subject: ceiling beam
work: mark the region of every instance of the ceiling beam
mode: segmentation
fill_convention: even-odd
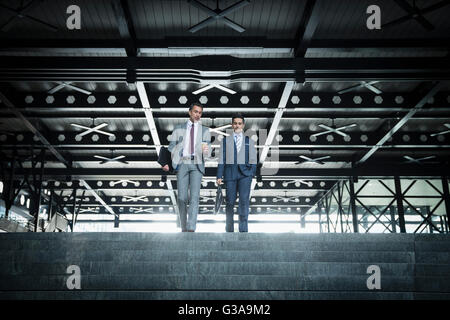
[[[450,80],[450,59],[433,57],[419,58],[265,58],[239,58],[227,56],[204,56],[187,58],[181,57],[174,58],[138,57],[44,57],[18,57],[4,56],[0,61],[0,78],[4,81],[69,81],[126,82],[129,69],[136,70],[136,80],[141,81],[158,83],[165,82],[188,82],[199,83],[206,80],[211,81],[217,80],[235,82],[277,82],[296,81],[298,74],[304,74],[306,82],[324,81],[347,81],[352,82],[368,80],[410,81],[429,80]],[[218,73],[218,77],[211,75],[211,71]]]
[[[300,171],[298,168],[286,169],[282,168],[277,171],[276,175],[261,175],[265,178],[270,179],[271,177],[282,178],[282,177],[291,179],[296,177],[305,179],[322,178],[334,179],[338,180],[344,177],[383,177],[404,176],[409,178],[416,177],[439,177],[443,175],[450,176],[450,166],[446,165],[429,165],[425,163],[421,165],[407,163],[387,166],[381,166],[377,163],[371,164],[368,163],[362,166],[354,168],[326,168],[322,169],[310,168],[304,168]],[[70,169],[50,168],[46,168],[44,175],[44,179],[49,180],[53,179],[58,180],[65,180],[66,175],[71,175],[73,180],[82,179],[86,180],[99,179],[107,180],[112,179],[147,179],[154,180],[161,176],[161,168],[129,168],[125,169],[121,168],[74,168]],[[216,167],[207,167],[204,177],[216,177]],[[26,169],[18,169],[16,176],[18,177],[22,176],[26,173]],[[167,178],[176,179],[175,175],[169,174]]]
[[[294,49],[294,57],[304,57],[310,45],[316,29],[320,20],[320,0],[307,0],[304,9],[300,24],[296,34],[296,39],[297,43]]]
[[[358,165],[363,163],[366,161],[380,148],[408,121],[427,103],[429,99],[433,97],[444,85],[442,82],[437,82],[431,84],[427,90],[427,91],[420,99],[415,106],[411,108],[407,115],[406,115],[395,124],[393,128],[382,137],[377,144],[370,149],[357,163]],[[422,85],[420,89],[422,89]]]
[[[269,39],[264,37],[166,37],[163,39],[135,39],[136,47],[145,51],[147,49],[166,49],[173,48],[178,49],[213,48],[227,48],[232,49],[249,48],[260,49],[264,48],[271,49],[293,49],[298,43],[298,37],[294,39]],[[347,51],[358,51],[358,49],[406,49],[410,48],[423,49],[448,49],[450,46],[450,38],[415,38],[407,39],[403,38],[391,39],[325,39],[311,39],[308,49],[344,49]],[[125,39],[31,39],[3,38],[1,44],[0,51],[26,50],[35,51],[60,49],[58,50],[69,49],[68,53],[72,52],[76,50],[80,52],[95,52],[90,49],[109,49],[115,52],[123,51],[128,44]]]
[[[153,143],[156,145],[156,151],[158,157],[161,148],[161,144],[154,118],[150,103],[148,97],[147,91],[144,82],[136,82],[136,86],[142,106],[147,122],[150,132]],[[171,179],[167,178],[166,181],[166,185],[169,191],[172,204],[174,209],[177,214],[177,217],[179,217],[179,213],[178,208],[176,196],[174,191],[172,185]],[[164,172],[160,168],[160,174],[162,175]],[[177,221],[177,225],[180,223]]]
[[[73,168],[77,168],[79,166],[76,164],[69,164],[55,147],[49,143],[47,139],[37,130],[35,126],[28,121],[15,107],[7,98],[4,94],[0,92],[0,101],[16,115],[26,126],[34,135],[36,135],[41,142],[66,168],[65,170],[69,170]],[[85,186],[87,190],[91,192],[94,196],[111,214],[116,215],[113,209],[105,203],[99,195],[94,190],[90,188],[87,182],[80,178],[80,182]]]
[[[113,0],[111,3],[115,14],[120,35],[126,44],[125,48],[128,57],[136,57],[138,53],[136,42],[136,36],[130,11],[128,1],[126,0]]]

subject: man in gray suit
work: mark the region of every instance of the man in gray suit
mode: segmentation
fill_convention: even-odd
[[[171,153],[172,161],[172,165],[177,174],[178,204],[180,217],[180,221],[182,232],[194,232],[196,228],[197,217],[199,206],[200,190],[202,177],[205,172],[205,159],[210,157],[211,149],[211,136],[208,128],[201,125],[200,121],[204,107],[198,103],[193,103],[189,108],[189,120],[175,127],[170,137],[170,143],[168,149]],[[169,166],[167,165],[163,167],[164,172],[169,170]]]

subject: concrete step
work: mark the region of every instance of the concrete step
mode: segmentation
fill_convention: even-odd
[[[372,252],[310,251],[236,251],[222,250],[218,251],[206,250],[186,250],[180,251],[166,250],[91,250],[74,249],[70,251],[58,250],[60,251],[37,250],[17,251],[11,250],[0,252],[0,260],[5,261],[12,261],[20,263],[47,262],[77,264],[84,262],[107,261],[114,261],[118,262],[127,261],[157,261],[190,262],[297,262],[347,262],[354,263],[358,262],[375,264],[380,263],[414,263],[414,252]]]
[[[410,300],[415,298],[420,299],[435,299],[444,298],[449,299],[450,295],[441,295],[425,293],[398,292],[362,291],[271,291],[250,291],[246,290],[226,291],[216,291],[200,290],[192,291],[188,290],[184,291],[179,290],[161,291],[118,291],[110,291],[98,290],[88,291],[67,290],[63,291],[22,291],[0,292],[0,300],[7,300],[81,300]]]
[[[414,251],[414,242],[391,242],[369,241],[354,242],[348,241],[331,242],[309,241],[270,241],[264,240],[258,241],[254,240],[240,241],[231,240],[213,241],[193,241],[171,240],[165,241],[143,240],[125,240],[121,241],[113,240],[109,241],[105,240],[96,241],[92,240],[69,240],[55,241],[55,239],[49,240],[21,240],[0,241],[0,252],[11,250],[17,251],[24,250],[125,250],[152,250],[150,249],[161,250],[227,250],[247,251],[264,250],[322,251],[398,251],[402,252],[409,251]],[[439,249],[431,247],[431,249]]]
[[[368,275],[362,276],[299,276],[229,275],[224,276],[216,275],[195,275],[179,276],[157,275],[116,275],[112,276],[98,275],[86,275],[81,277],[81,289],[86,290],[253,290],[262,291],[278,290],[337,291],[368,291],[367,284]],[[10,276],[0,276],[0,290],[4,291],[29,290],[62,290],[67,289],[66,284],[68,277],[59,275],[49,276],[26,276],[22,275]],[[388,276],[382,276],[382,286],[383,291],[398,292],[405,292],[414,291],[414,277]]]
[[[428,252],[450,252],[450,239],[447,241],[415,241],[414,246],[415,244],[415,251]]]
[[[304,276],[351,276],[355,275],[368,277],[367,269],[370,264],[364,263],[351,263],[343,262],[339,263],[313,262],[302,263],[294,262],[189,262],[185,263],[159,262],[82,262],[79,266],[82,275],[104,275],[108,276],[119,275],[200,275],[204,276],[211,275],[286,275],[299,277]],[[69,265],[64,263],[30,263],[24,264],[3,260],[0,264],[0,275],[32,275],[36,276],[53,275],[67,275],[66,270]],[[383,276],[414,276],[414,264],[398,263],[378,263]],[[423,275],[430,274],[423,271]]]
[[[385,242],[407,242],[414,241],[414,234],[408,234],[332,234],[307,234],[285,233],[275,233],[271,234],[263,233],[198,233],[147,233],[125,232],[85,232],[73,233],[69,232],[61,233],[37,233],[29,232],[27,233],[18,233],[0,234],[0,243],[4,240],[17,240],[21,239],[26,240],[42,240],[46,239],[53,240],[57,239],[60,240],[87,240],[100,241],[105,240],[109,241],[140,240],[167,241],[174,240],[211,241],[246,241],[250,240],[259,241],[304,241],[337,242],[341,241],[348,242],[368,242],[372,241]]]
[[[436,264],[420,263],[416,263],[415,266],[415,272],[417,276],[424,276],[428,275],[435,276],[450,276],[450,266],[447,264]]]
[[[428,299],[447,297],[450,293],[450,239],[449,235],[379,234],[244,234],[178,233],[171,234],[153,233],[112,233],[22,233],[0,234],[0,298],[7,299],[19,298],[96,299],[266,299]],[[69,277],[66,271],[69,265],[78,265],[81,270],[81,292],[67,289],[66,281]],[[367,268],[371,265],[378,265],[381,270],[381,290],[368,290],[367,285],[368,275]]]
[[[438,292],[442,293],[445,292],[450,293],[450,276],[434,276],[429,275],[425,276],[415,276],[415,285],[416,291],[434,292]]]
[[[449,269],[450,267],[450,252],[423,252],[420,251],[416,252],[415,257],[416,263],[435,264],[444,264],[449,265]]]

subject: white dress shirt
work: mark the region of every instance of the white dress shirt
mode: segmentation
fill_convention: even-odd
[[[183,152],[183,157],[187,157],[191,156],[190,151],[190,136],[191,126],[194,125],[194,154],[192,155],[195,155],[197,137],[199,125],[199,123],[197,122],[193,124],[189,119],[186,126],[186,132],[184,141]]]

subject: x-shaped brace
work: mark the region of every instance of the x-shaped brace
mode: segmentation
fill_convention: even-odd
[[[213,88],[216,88],[231,94],[235,94],[237,92],[224,86],[220,84],[215,83],[211,83],[201,88],[193,92],[191,92],[195,95],[196,95],[203,92]]]
[[[302,161],[304,162],[312,162],[317,163],[323,165],[324,165],[324,162],[320,161],[326,159],[331,158],[331,156],[324,156],[319,158],[313,159],[306,156],[302,156],[304,155],[298,157],[300,157],[301,158],[307,161]],[[300,163],[302,162],[297,162],[297,164]]]
[[[112,182],[112,186],[114,186],[118,184],[124,183],[128,183],[133,184],[137,187],[138,186],[138,182],[133,181],[124,179],[123,180],[119,180],[114,182]]]
[[[48,94],[53,94],[62,89],[65,87],[70,88],[76,91],[78,91],[87,95],[91,95],[91,92],[87,90],[77,87],[71,84],[73,82],[58,82],[58,85],[48,91]]]
[[[382,94],[382,91],[377,88],[374,86],[373,85],[380,82],[381,81],[371,81],[369,82],[363,81],[358,85],[354,86],[338,91],[338,94],[342,94],[353,91],[359,88],[364,87],[368,89],[377,94]]]
[[[187,0],[190,4],[207,13],[210,17],[193,26],[188,30],[192,33],[200,30],[216,21],[221,21],[233,29],[239,32],[243,32],[246,30],[242,26],[225,17],[225,16],[230,14],[235,11],[249,4],[249,1],[245,0],[240,1],[223,10],[216,9],[216,10],[211,9],[203,4],[196,0]]]
[[[134,196],[136,197],[130,196],[123,196],[124,198],[124,202],[137,202],[139,201],[148,202],[148,200],[147,196],[143,195],[144,196]]]
[[[92,212],[96,213],[98,212],[98,208],[97,207],[93,208],[91,208],[89,207],[84,209],[82,208],[81,207],[79,213]]]
[[[437,157],[435,156],[430,156],[417,159],[415,159],[409,156],[405,156],[403,157],[409,161],[406,161],[406,163],[411,163],[413,162],[417,164],[422,164],[421,161],[432,159]]]
[[[153,208],[149,208],[145,209],[140,208],[140,209],[132,207],[131,209],[130,207],[130,211],[134,211],[136,213],[142,213],[144,212],[149,213],[153,213]]]
[[[273,202],[283,201],[284,202],[296,202],[297,197],[296,196],[286,197],[288,196],[281,197],[283,196],[276,196],[276,198]]]
[[[33,9],[42,2],[42,0],[38,1],[32,0],[25,5],[24,5],[16,9],[11,8],[0,3],[0,8],[5,9],[15,14],[10,19],[0,26],[0,30],[5,32],[8,31],[18,18],[24,18],[32,22],[40,24],[48,29],[52,31],[57,31],[58,29],[57,27],[46,22],[28,15],[26,14]]]
[[[294,179],[296,180],[287,181],[283,182],[287,185],[292,184],[299,182],[298,183],[307,185],[308,186],[310,187],[314,184],[311,181],[307,182],[301,179]]]
[[[81,128],[87,130],[77,135],[80,137],[84,136],[91,133],[95,132],[109,136],[115,136],[115,135],[104,131],[98,130],[108,125],[107,123],[103,123],[93,127],[87,127],[82,125],[76,124],[70,124],[73,126]]]
[[[326,130],[322,132],[310,135],[315,137],[329,133],[335,133],[344,137],[346,137],[349,135],[340,131],[345,129],[357,126],[357,124],[352,124],[344,126],[338,128],[334,128],[327,126],[323,124],[319,124],[318,126]]]
[[[125,158],[126,157],[125,155],[121,155],[114,158],[109,158],[101,156],[95,155],[93,156],[96,158],[104,160],[99,163],[102,164],[103,164],[111,162],[118,162],[128,164],[128,162],[123,160],[121,161],[118,160]]]
[[[434,136],[443,135],[449,133],[450,133],[450,130],[445,130],[447,131],[444,131],[432,134],[429,136]],[[450,129],[450,124],[446,123],[446,124],[443,125]]]

